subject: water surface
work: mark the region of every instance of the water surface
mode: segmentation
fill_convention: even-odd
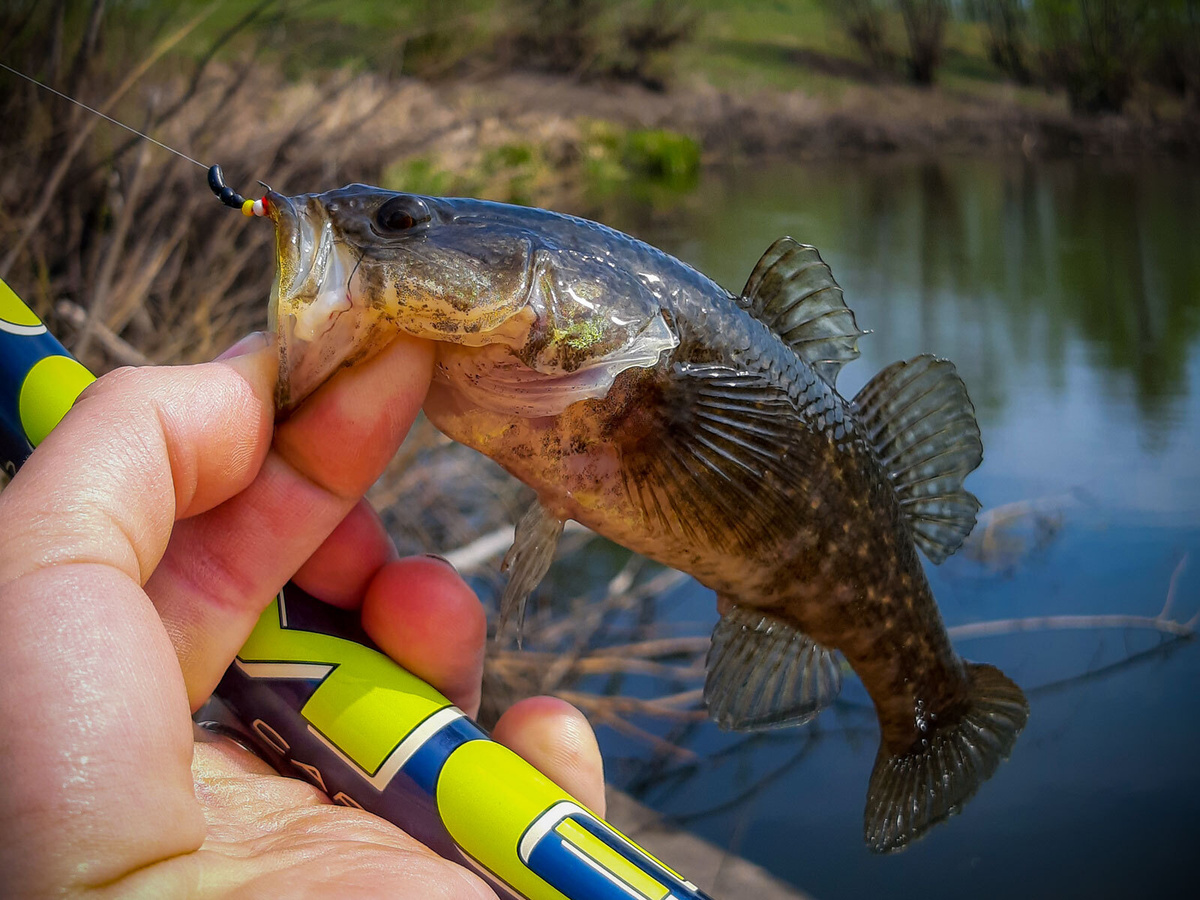
[[[865,330],[862,359],[845,367],[838,386],[849,397],[886,363],[930,350],[954,360],[977,407],[986,458],[967,483],[988,509],[1029,500],[1035,511],[938,567],[926,567],[948,625],[1027,616],[1159,613],[1177,567],[1175,613],[1186,620],[1200,608],[1200,178],[1194,170],[1160,161],[1116,165],[1090,161],[1047,163],[964,161],[784,165],[711,179],[668,220],[618,215],[615,224],[656,243],[736,290],[771,241],[785,233],[820,247]],[[899,855],[875,857],[862,844],[862,806],[879,739],[863,687],[851,677],[838,704],[806,728],[754,737],[721,734],[710,724],[681,727],[636,720],[700,755],[701,763],[653,760],[645,743],[601,729],[612,780],[697,832],[819,897],[955,897],[1179,895],[1193,879],[1188,864],[1200,815],[1200,644],[1133,629],[1031,632],[959,642],[963,655],[999,666],[1028,692],[1032,715],[1011,759],[959,815]],[[700,633],[716,620],[712,593],[691,582],[656,602],[658,620]],[[655,686],[627,679],[610,689],[653,694]]]

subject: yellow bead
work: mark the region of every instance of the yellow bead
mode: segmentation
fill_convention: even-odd
[[[241,208],[243,215],[251,218],[254,214],[254,201],[246,198]]]

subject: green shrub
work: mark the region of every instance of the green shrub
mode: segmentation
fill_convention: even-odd
[[[380,185],[386,189],[435,196],[443,196],[451,193],[456,181],[453,174],[437,167],[431,159],[423,156],[397,162],[384,170]]]
[[[622,149],[622,160],[627,168],[633,173],[678,189],[686,189],[695,185],[699,172],[701,155],[699,144],[689,136],[676,132],[659,129],[630,131],[626,134]]]
[[[1033,0],[1033,10],[1039,41],[1044,73],[1050,82],[1066,88],[1073,109],[1086,112],[1120,111],[1132,92],[1144,53],[1146,27],[1153,0]]]
[[[1033,80],[1029,65],[1028,29],[1029,25],[1027,3],[1022,0],[975,0],[974,11],[987,27],[986,47],[989,59],[1000,70],[1021,84],[1028,84]]]

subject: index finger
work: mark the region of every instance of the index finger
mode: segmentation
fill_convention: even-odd
[[[143,585],[163,555],[176,519],[210,509],[250,484],[270,446],[273,415],[274,351],[265,350],[232,362],[173,368],[124,369],[109,373],[86,390],[70,412],[30,458],[0,498],[7,534],[0,551],[0,585],[39,569],[70,563],[100,563]]]
[[[277,425],[273,446],[252,483],[226,503],[178,524],[161,563],[146,587],[174,642],[194,709],[206,700],[268,602],[342,521],[394,454],[422,405],[432,372],[432,349],[430,343],[400,336],[376,356],[336,374],[289,419]]]

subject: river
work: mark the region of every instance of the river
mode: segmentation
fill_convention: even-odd
[[[861,358],[844,369],[838,387],[848,397],[885,364],[929,350],[954,360],[975,404],[986,450],[983,464],[967,481],[994,527],[940,567],[926,566],[948,626],[1030,616],[1158,615],[1174,580],[1172,618],[1185,621],[1200,611],[1200,176],[1194,168],[1159,160],[1119,163],[1097,161],[887,160],[776,166],[710,176],[672,215],[647,215],[635,208],[614,214],[612,223],[658,245],[736,290],[771,241],[786,233],[820,248],[864,329]],[[649,755],[645,741],[600,728],[611,780],[687,827],[821,898],[1179,895],[1193,878],[1188,865],[1200,809],[1200,645],[1142,628],[1033,629],[956,642],[963,656],[997,665],[1026,689],[1031,718],[1011,757],[962,812],[901,853],[875,857],[862,844],[862,808],[878,742],[874,716],[860,683],[849,677],[839,702],[808,727],[756,737],[723,734],[710,724],[672,726],[644,718],[634,721],[698,755],[691,761]],[[667,627],[704,633],[716,619],[712,593],[692,582],[655,601],[653,614]],[[653,694],[645,679],[608,679],[606,690]]]

